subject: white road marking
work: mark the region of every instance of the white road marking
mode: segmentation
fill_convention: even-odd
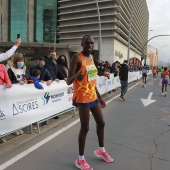
[[[150,92],[147,99],[141,99],[142,102],[145,107],[155,102],[157,100],[151,100],[153,93],[154,92]]]
[[[44,139],[40,142],[34,145],[28,149],[24,151],[16,156],[12,158],[6,162],[0,165],[0,170],[3,170],[13,164],[27,155],[43,145],[59,135],[79,122],[81,120],[79,119],[76,120],[63,128],[53,134],[48,137]],[[114,100],[118,97],[120,96],[118,95],[116,96],[110,100],[105,103],[107,104]],[[137,82],[136,84],[128,89],[129,90],[133,88],[139,84]]]

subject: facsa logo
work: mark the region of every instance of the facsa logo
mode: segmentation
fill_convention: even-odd
[[[50,98],[49,93],[50,92],[46,92],[44,96],[43,98],[42,96],[42,99],[44,103],[44,105],[48,105],[47,104]]]
[[[69,87],[67,91],[67,94],[72,94],[74,90],[73,91],[73,87]]]
[[[6,119],[5,118],[5,114],[4,116],[3,111],[0,110],[0,120]]]

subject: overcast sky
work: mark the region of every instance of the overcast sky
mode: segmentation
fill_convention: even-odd
[[[170,0],[146,0],[147,2],[149,13],[149,30],[153,30],[154,31],[149,31],[149,39],[154,36],[159,35],[165,35],[169,34],[170,35]],[[156,48],[158,48],[158,55],[159,59],[167,62],[169,61],[170,63],[170,36],[166,36],[167,37],[159,37],[154,39],[147,43],[150,45]],[[151,49],[154,50],[154,49],[155,48]],[[166,45],[168,46],[165,46]]]

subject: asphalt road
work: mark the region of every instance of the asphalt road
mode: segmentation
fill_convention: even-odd
[[[95,121],[91,115],[90,128],[87,138],[85,152],[86,161],[96,170],[170,170],[170,91],[166,98],[161,95],[160,77],[154,80],[151,76],[147,79],[147,83],[146,87],[142,87],[141,82],[139,82],[128,91],[125,97],[126,101],[122,102],[117,98],[109,100],[107,106],[103,111],[106,124],[105,129],[105,147],[113,158],[115,159],[114,163],[106,163],[102,160],[94,156],[94,150],[98,148],[98,143],[97,139]],[[45,133],[18,147],[12,151],[0,157],[1,161],[0,170],[2,170],[4,166],[6,170],[75,170],[74,162],[78,156],[78,136],[80,125],[78,119],[78,115],[65,123],[50,130]],[[145,107],[141,100],[142,99],[149,99],[145,101],[145,105],[150,104]],[[64,126],[65,130],[61,130]],[[154,100],[152,103],[149,101]]]

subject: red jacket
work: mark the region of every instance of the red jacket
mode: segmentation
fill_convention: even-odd
[[[3,64],[0,64],[0,85],[3,85],[5,82],[7,85],[11,85],[11,82],[8,75],[6,68]]]

